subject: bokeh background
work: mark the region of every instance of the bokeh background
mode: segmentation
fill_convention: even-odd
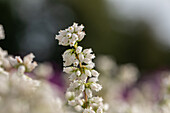
[[[167,69],[170,65],[170,1],[164,0],[101,0],[32,0],[0,0],[0,23],[4,26],[6,37],[6,39],[0,42],[2,48],[8,51],[10,54],[23,56],[31,52],[34,53],[38,62],[48,61],[56,64],[62,69],[62,59],[61,55],[67,47],[58,46],[58,42],[54,39],[56,34],[60,29],[64,29],[68,26],[72,25],[73,21],[84,25],[87,36],[85,38],[80,44],[84,47],[92,47],[96,55],[104,54],[112,56],[118,64],[133,63],[137,66],[142,73],[149,73],[163,69]]]

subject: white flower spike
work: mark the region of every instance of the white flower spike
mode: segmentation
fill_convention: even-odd
[[[59,31],[59,35],[56,35],[56,39],[59,41],[59,45],[68,46],[69,46],[73,48],[66,50],[62,56],[63,56],[64,63],[64,67],[63,71],[71,75],[69,76],[70,84],[70,85],[66,93],[66,98],[68,102],[69,105],[74,107],[76,111],[86,113],[101,113],[105,112],[103,101],[103,99],[99,97],[94,97],[92,91],[92,90],[97,92],[101,90],[102,86],[101,85],[97,83],[99,74],[96,70],[93,69],[95,65],[92,61],[95,57],[91,48],[89,49],[84,49],[83,51],[83,47],[79,46],[78,47],[78,42],[79,42],[84,38],[85,34],[84,30],[83,32],[84,26],[82,25],[78,26],[78,25],[79,24],[75,23],[67,29]]]

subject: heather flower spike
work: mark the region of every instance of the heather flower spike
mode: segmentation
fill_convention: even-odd
[[[92,92],[94,91],[98,92],[102,89],[101,85],[97,83],[98,81],[99,73],[95,70],[93,69],[95,65],[92,61],[95,57],[91,48],[87,49],[83,49],[83,47],[79,46],[78,43],[79,42],[84,38],[85,34],[83,30],[84,26],[82,25],[78,26],[78,25],[79,24],[75,23],[73,25],[68,28],[64,30],[60,30],[58,35],[56,35],[55,39],[59,40],[59,45],[68,46],[73,47],[70,49],[66,50],[62,56],[63,56],[64,64],[63,62],[64,67],[63,71],[68,74],[69,74],[70,85],[66,93],[66,98],[68,102],[69,105],[74,107],[76,111],[86,113],[102,113],[106,112],[106,110],[104,106],[102,97],[98,97],[93,96]]]

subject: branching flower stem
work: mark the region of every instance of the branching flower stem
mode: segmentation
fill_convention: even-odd
[[[82,74],[83,73],[83,67],[81,62],[78,56],[78,54],[76,54],[76,57],[79,60],[79,68]],[[87,108],[88,98],[85,90],[84,90],[85,108]],[[75,51],[77,49],[77,45],[79,45],[77,43],[74,45]],[[86,84],[88,79],[86,81]],[[86,86],[86,85],[85,86]],[[85,87],[86,88],[86,87]]]

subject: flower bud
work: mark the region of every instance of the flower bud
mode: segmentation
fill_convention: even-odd
[[[85,75],[91,77],[91,73],[89,69],[88,71],[86,68],[85,73]]]
[[[79,56],[79,59],[82,63],[84,59],[84,56],[81,52],[78,56]]]
[[[89,99],[90,98],[92,97],[92,93],[91,89],[87,88],[86,89],[86,93]]]
[[[84,109],[79,105],[77,105],[76,107],[75,105],[75,110],[79,112],[80,112]]]
[[[81,53],[82,49],[81,45],[80,47],[79,45],[76,49],[76,53],[78,54]]]
[[[99,75],[99,73],[95,70],[91,70],[92,75],[96,77],[100,76]]]

